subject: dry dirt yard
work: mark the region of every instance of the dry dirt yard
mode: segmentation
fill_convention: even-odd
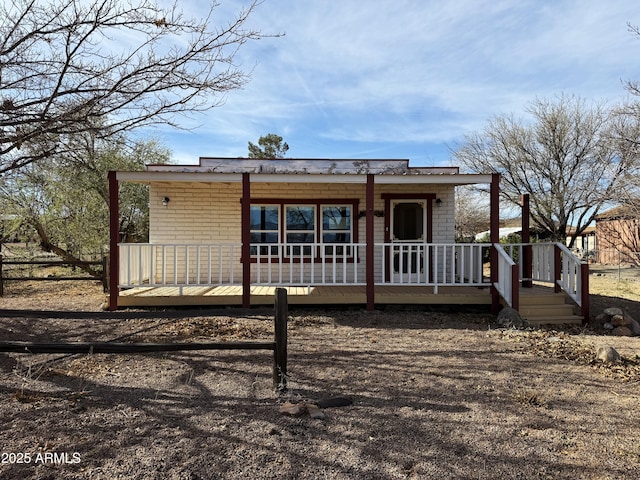
[[[476,479],[640,479],[640,338],[613,337],[586,329],[560,331],[499,329],[490,315],[481,312],[447,313],[397,309],[372,313],[344,310],[291,310],[289,322],[289,391],[279,396],[272,387],[271,351],[205,351],[153,354],[40,355],[0,353],[0,451],[0,478],[67,479],[272,479]],[[0,340],[158,342],[272,339],[273,322],[270,310],[99,311],[103,298],[99,286],[41,282],[10,285],[0,304]],[[325,418],[285,416],[278,411],[284,402],[312,402],[336,396],[350,397],[353,405],[321,410]],[[595,346],[612,345],[624,356],[620,364],[604,365],[595,360]]]

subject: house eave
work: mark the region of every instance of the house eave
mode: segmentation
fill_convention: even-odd
[[[167,171],[120,171],[115,174],[118,181],[137,183],[168,182],[213,183],[234,183],[242,181],[242,173],[185,172]],[[491,183],[492,176],[479,174],[411,174],[407,175],[391,174],[373,174],[375,184],[438,184],[457,185],[480,184]],[[251,183],[328,183],[351,184],[366,184],[367,174],[304,174],[250,173]]]

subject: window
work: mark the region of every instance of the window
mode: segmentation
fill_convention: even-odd
[[[303,244],[307,243],[311,244],[315,243],[315,231],[316,206],[295,206],[287,205],[285,208],[285,238],[287,244]],[[301,253],[300,249],[303,248],[303,255],[310,256],[312,247],[310,246],[294,245],[286,249],[287,255],[299,256]]]
[[[277,244],[271,247],[271,255],[277,255],[278,251],[277,243],[279,242],[279,206],[275,205],[252,205],[250,209],[250,240],[252,244]],[[269,252],[269,246],[260,246],[260,255],[267,255]],[[258,255],[258,246],[251,246],[251,255]]]
[[[350,243],[352,235],[351,226],[352,206],[340,206],[326,205],[322,207],[322,243],[336,244],[337,243]],[[344,247],[333,245],[325,245],[325,255],[344,255]],[[349,247],[346,254],[351,255]]]
[[[415,202],[406,202],[404,201],[393,204],[393,236],[394,240],[409,241],[424,240],[424,219],[425,201]]]
[[[317,256],[321,253],[320,248],[324,248],[324,255],[331,256],[353,255],[351,248],[334,244],[347,244],[357,240],[353,225],[354,214],[357,210],[357,200],[344,200],[337,204],[324,204],[320,201],[315,202],[306,200],[297,204],[287,204],[283,202],[267,200],[259,200],[260,204],[250,205],[250,227],[251,255],[278,255],[278,243],[285,243],[283,256],[295,258]],[[326,244],[321,247],[317,244]]]

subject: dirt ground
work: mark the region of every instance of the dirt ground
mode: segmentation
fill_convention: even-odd
[[[0,353],[0,449],[0,478],[67,479],[268,479],[494,479],[640,479],[640,430],[637,423],[640,406],[640,338],[611,337],[585,328],[564,331],[499,329],[485,312],[443,313],[398,308],[369,313],[357,309],[289,311],[289,392],[278,395],[272,385],[272,354],[268,351],[204,351],[152,354],[41,355]],[[269,310],[100,311],[101,287],[48,283],[14,285],[0,301],[0,340],[162,342],[271,340],[274,322]],[[353,405],[321,409],[324,419],[280,414],[283,402],[311,402],[339,396],[351,398]],[[612,345],[623,355],[623,362],[606,366],[595,360],[595,346]],[[610,306],[612,298],[595,300]]]

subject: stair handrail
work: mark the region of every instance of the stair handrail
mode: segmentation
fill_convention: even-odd
[[[557,288],[565,292],[581,309],[585,321],[589,321],[589,291],[588,282],[589,276],[588,263],[584,262],[571,252],[566,245],[559,243],[555,243],[554,268],[554,281]]]
[[[498,271],[497,280],[493,285],[496,290],[504,300],[508,306],[517,310],[519,309],[519,267],[511,257],[505,250],[501,244],[496,243],[492,245],[497,250],[497,269]]]

